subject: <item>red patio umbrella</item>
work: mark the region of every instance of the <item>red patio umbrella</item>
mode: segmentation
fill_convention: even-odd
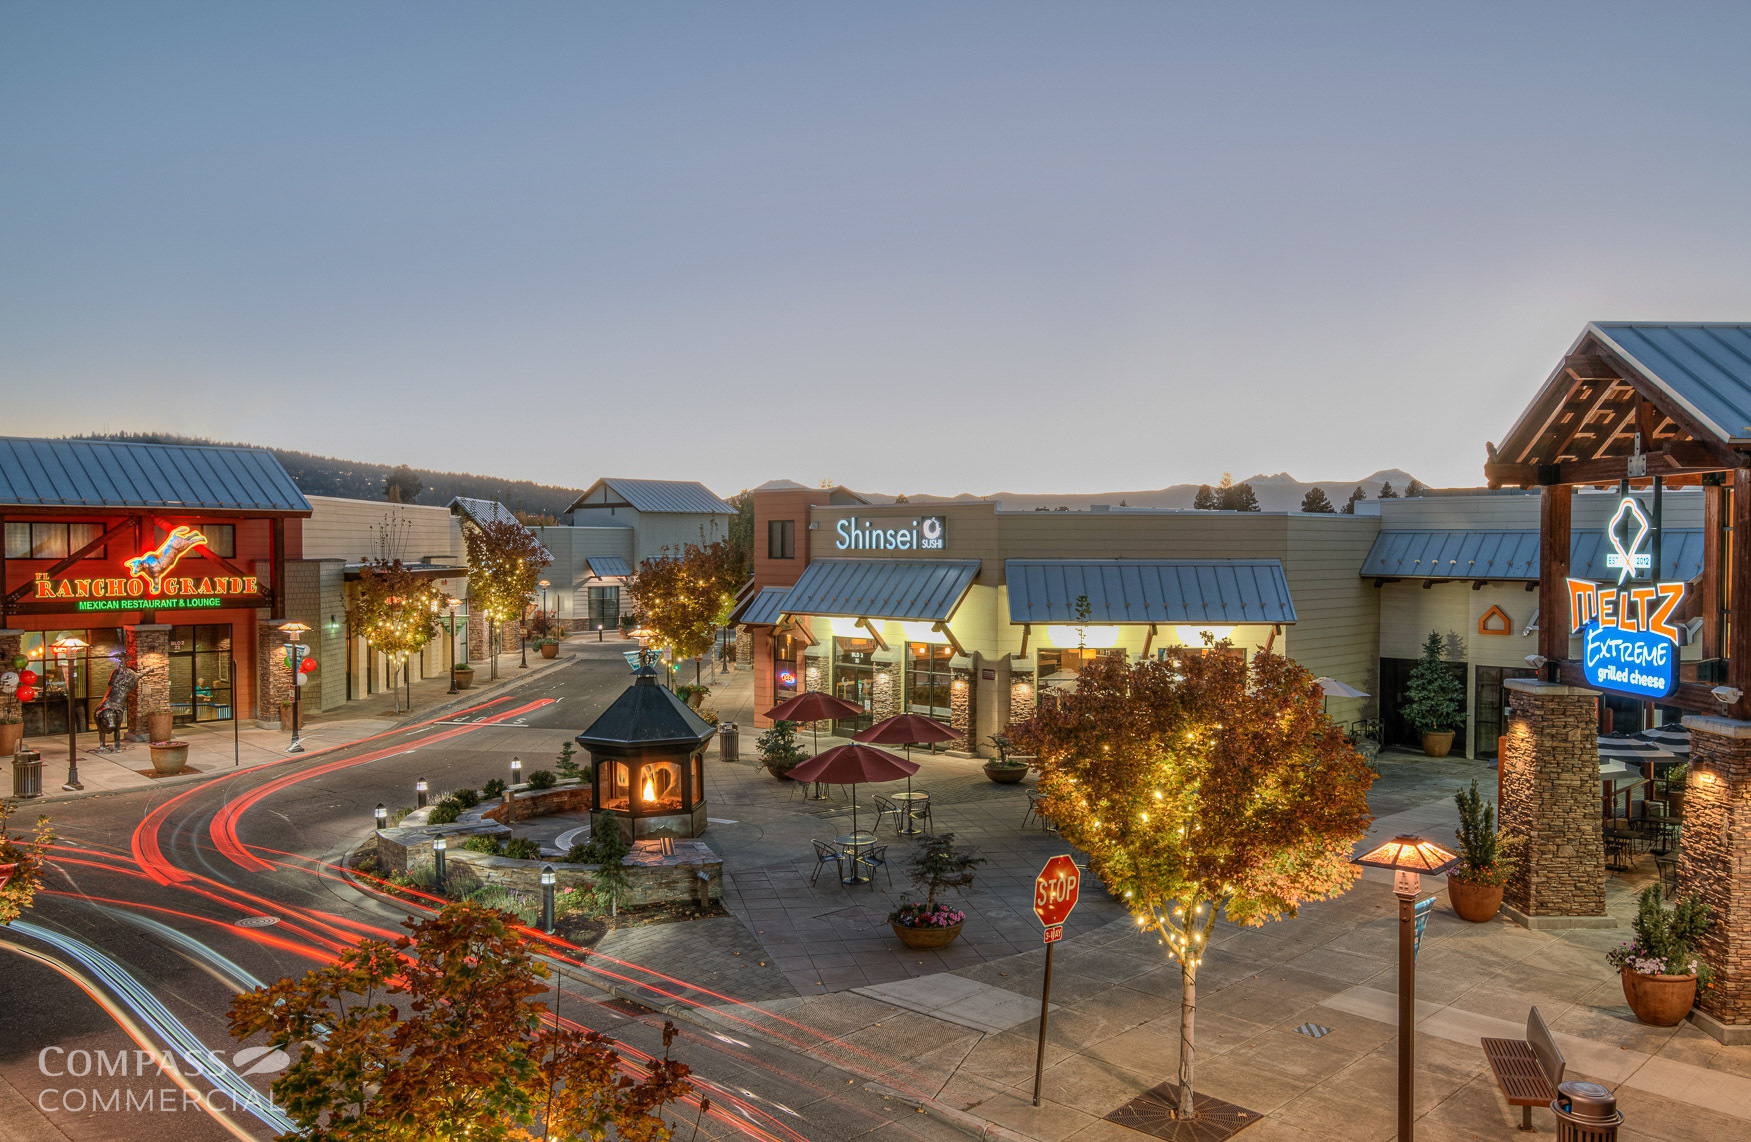
[[[817,723],[824,720],[852,718],[862,715],[865,711],[859,706],[833,697],[822,691],[808,691],[774,707],[766,712],[765,716],[775,721],[787,721]],[[814,729],[814,747],[818,752],[818,729]]]
[[[853,835],[857,832],[857,809],[855,797],[855,784],[896,780],[903,776],[908,778],[920,768],[917,764],[863,744],[849,744],[831,749],[794,767],[789,774],[794,780],[852,785]]]
[[[889,718],[856,735],[854,741],[872,744],[901,744],[905,749],[908,762],[910,745],[916,743],[933,743],[958,739],[961,735],[952,728],[928,717],[912,714],[905,714]],[[908,775],[907,793],[911,794],[910,779]]]

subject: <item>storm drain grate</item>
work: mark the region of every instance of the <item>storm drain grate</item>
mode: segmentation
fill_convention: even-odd
[[[247,916],[234,922],[236,926],[246,928],[259,928],[277,925],[280,921],[279,917],[270,915]]]
[[[1295,1028],[1296,1032],[1316,1039],[1324,1037],[1331,1032],[1330,1028],[1311,1022],[1307,1022]]]

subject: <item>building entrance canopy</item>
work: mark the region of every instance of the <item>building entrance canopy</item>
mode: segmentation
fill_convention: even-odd
[[[1282,564],[1277,560],[1010,559],[1005,561],[1010,621],[1014,623],[1071,623],[1085,620],[1077,612],[1080,598],[1087,599],[1086,621],[1105,624],[1277,624],[1297,621]]]

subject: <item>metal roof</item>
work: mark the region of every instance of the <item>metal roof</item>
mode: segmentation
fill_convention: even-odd
[[[625,558],[616,555],[590,555],[585,558],[593,576],[601,578],[616,577],[628,577],[632,574]]]
[[[0,506],[37,507],[135,507],[221,511],[255,511],[310,514],[311,506],[278,460],[266,450],[226,446],[0,437]]]
[[[981,567],[978,559],[902,560],[831,558],[812,561],[789,591],[782,610],[786,613],[810,615],[837,615],[883,619],[923,621],[943,621],[951,616]]]
[[[506,520],[517,522],[515,514],[508,507],[497,501],[465,497],[454,497],[448,506],[453,510],[459,510],[464,516],[477,525],[496,520]]]
[[[1587,329],[1655,384],[1664,389],[1724,441],[1751,442],[1751,323],[1678,323],[1600,322],[1590,324]]]
[[[1537,531],[1435,529],[1380,532],[1359,572],[1364,577],[1441,579],[1537,581],[1539,574],[1540,540]],[[1661,580],[1692,579],[1702,570],[1703,536],[1699,530],[1667,529],[1663,534]],[[1615,581],[1618,571],[1604,566],[1609,543],[1601,532],[1589,530],[1571,535],[1570,573],[1579,578]]]
[[[766,587],[742,603],[731,617],[729,625],[776,625],[785,611],[784,603],[789,593],[789,588],[777,587]]]
[[[1011,622],[1078,622],[1077,600],[1086,595],[1090,611],[1086,621],[1106,623],[1195,622],[1244,623],[1293,623],[1296,617],[1282,565],[1278,560],[1010,559],[1005,561]]]
[[[605,487],[631,507],[641,512],[665,513],[736,514],[736,509],[698,482],[616,478],[600,478],[568,508],[568,512],[592,506],[588,499],[598,488]]]

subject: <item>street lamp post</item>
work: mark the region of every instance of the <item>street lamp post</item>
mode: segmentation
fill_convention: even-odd
[[[298,636],[311,630],[311,626],[295,621],[282,624],[278,629],[287,636],[292,672],[293,691],[292,708],[292,739],[286,753],[299,753],[304,751],[301,741],[300,702],[304,645],[297,641]]]
[[[455,623],[456,613],[460,600],[451,595],[446,601],[445,607],[448,615],[448,634],[447,659],[450,670],[450,682],[448,693],[453,694],[458,693],[455,678]]]
[[[77,765],[75,704],[73,675],[75,655],[89,644],[74,636],[64,636],[51,644],[53,650],[64,658],[62,669],[64,686],[67,702],[68,740],[69,753],[67,779],[62,788],[66,791],[80,791],[84,788],[79,779]]]
[[[542,590],[542,607],[544,616],[547,610],[547,591],[550,585],[550,580],[541,579],[538,584]]]
[[[543,894],[542,917],[542,926],[544,931],[550,934],[554,931],[554,901],[556,876],[552,864],[544,865],[539,877]]]
[[[527,669],[526,647],[527,643],[527,616],[525,607],[524,612],[519,620],[520,662],[519,669]]]
[[[1355,861],[1359,864],[1392,870],[1399,908],[1398,1033],[1398,1142],[1412,1142],[1414,1135],[1414,1047],[1416,928],[1416,904],[1422,874],[1437,875],[1457,865],[1458,856],[1434,843],[1415,836],[1401,834]]]

